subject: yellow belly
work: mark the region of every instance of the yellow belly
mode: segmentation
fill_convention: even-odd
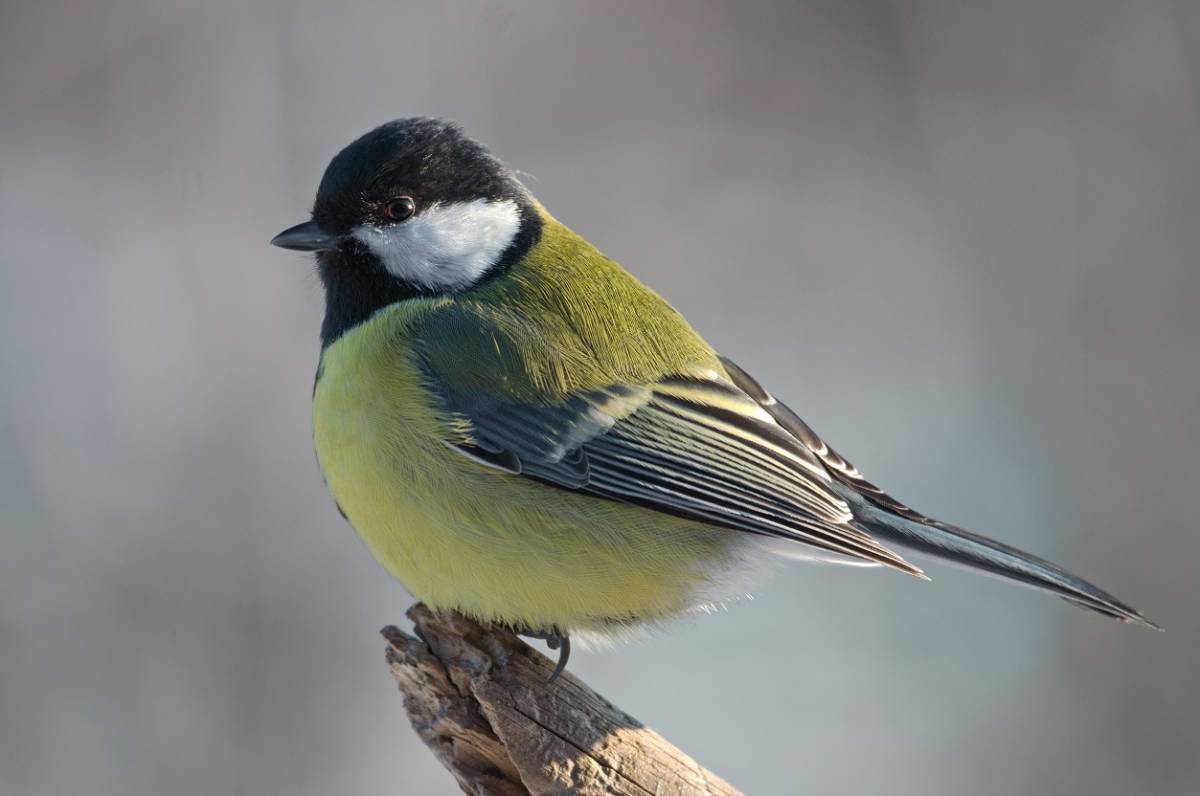
[[[424,386],[407,337],[410,321],[428,305],[410,301],[388,308],[326,348],[314,396],[314,437],[318,459],[335,500],[379,561],[419,599],[436,608],[452,608],[485,620],[524,624],[530,628],[601,629],[615,621],[663,618],[692,607],[720,589],[719,578],[737,563],[736,533],[643,509],[549,486],[477,464],[443,444],[461,433],[436,406],[434,398]]]

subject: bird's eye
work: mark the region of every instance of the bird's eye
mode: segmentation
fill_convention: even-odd
[[[416,207],[415,202],[411,197],[404,196],[390,199],[385,206],[384,211],[385,216],[390,220],[395,221],[402,221],[412,216],[415,212]]]

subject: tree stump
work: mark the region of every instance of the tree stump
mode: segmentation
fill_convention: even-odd
[[[464,792],[476,796],[538,796],[558,794],[653,796],[737,796],[741,793],[567,672],[552,684],[547,682],[554,664],[506,629],[481,625],[458,614],[435,613],[419,603],[408,610],[418,638],[390,626],[381,631],[388,642],[387,661],[403,695],[405,707],[415,731],[456,779]]]

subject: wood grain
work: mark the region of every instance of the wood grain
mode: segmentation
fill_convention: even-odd
[[[404,697],[405,706],[415,731],[456,779],[464,792],[475,796],[539,796],[555,794],[654,796],[734,796],[741,793],[567,672],[551,685],[547,683],[554,664],[507,630],[483,626],[457,614],[436,614],[419,603],[407,612],[414,625],[415,637],[390,626],[382,631],[388,642],[387,661]]]

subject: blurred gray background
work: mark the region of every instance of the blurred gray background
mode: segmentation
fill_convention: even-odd
[[[411,598],[371,558],[328,500],[311,454],[309,401],[322,299],[309,260],[266,244],[279,229],[303,219],[328,158],[353,138],[392,116],[452,116],[519,170],[550,209],[671,299],[721,350],[741,361],[874,479],[918,508],[1057,559],[1147,611],[1168,633],[1119,626],[1045,596],[931,565],[932,585],[884,572],[791,565],[728,613],[681,622],[661,639],[571,660],[574,672],[750,794],[1194,794],[1200,791],[1200,534],[1193,509],[1200,469],[1200,6],[1187,0],[1021,2],[587,3],[208,2],[175,0],[4,0],[0,39],[0,794],[453,794],[455,786],[408,729],[376,630],[401,619]]]

